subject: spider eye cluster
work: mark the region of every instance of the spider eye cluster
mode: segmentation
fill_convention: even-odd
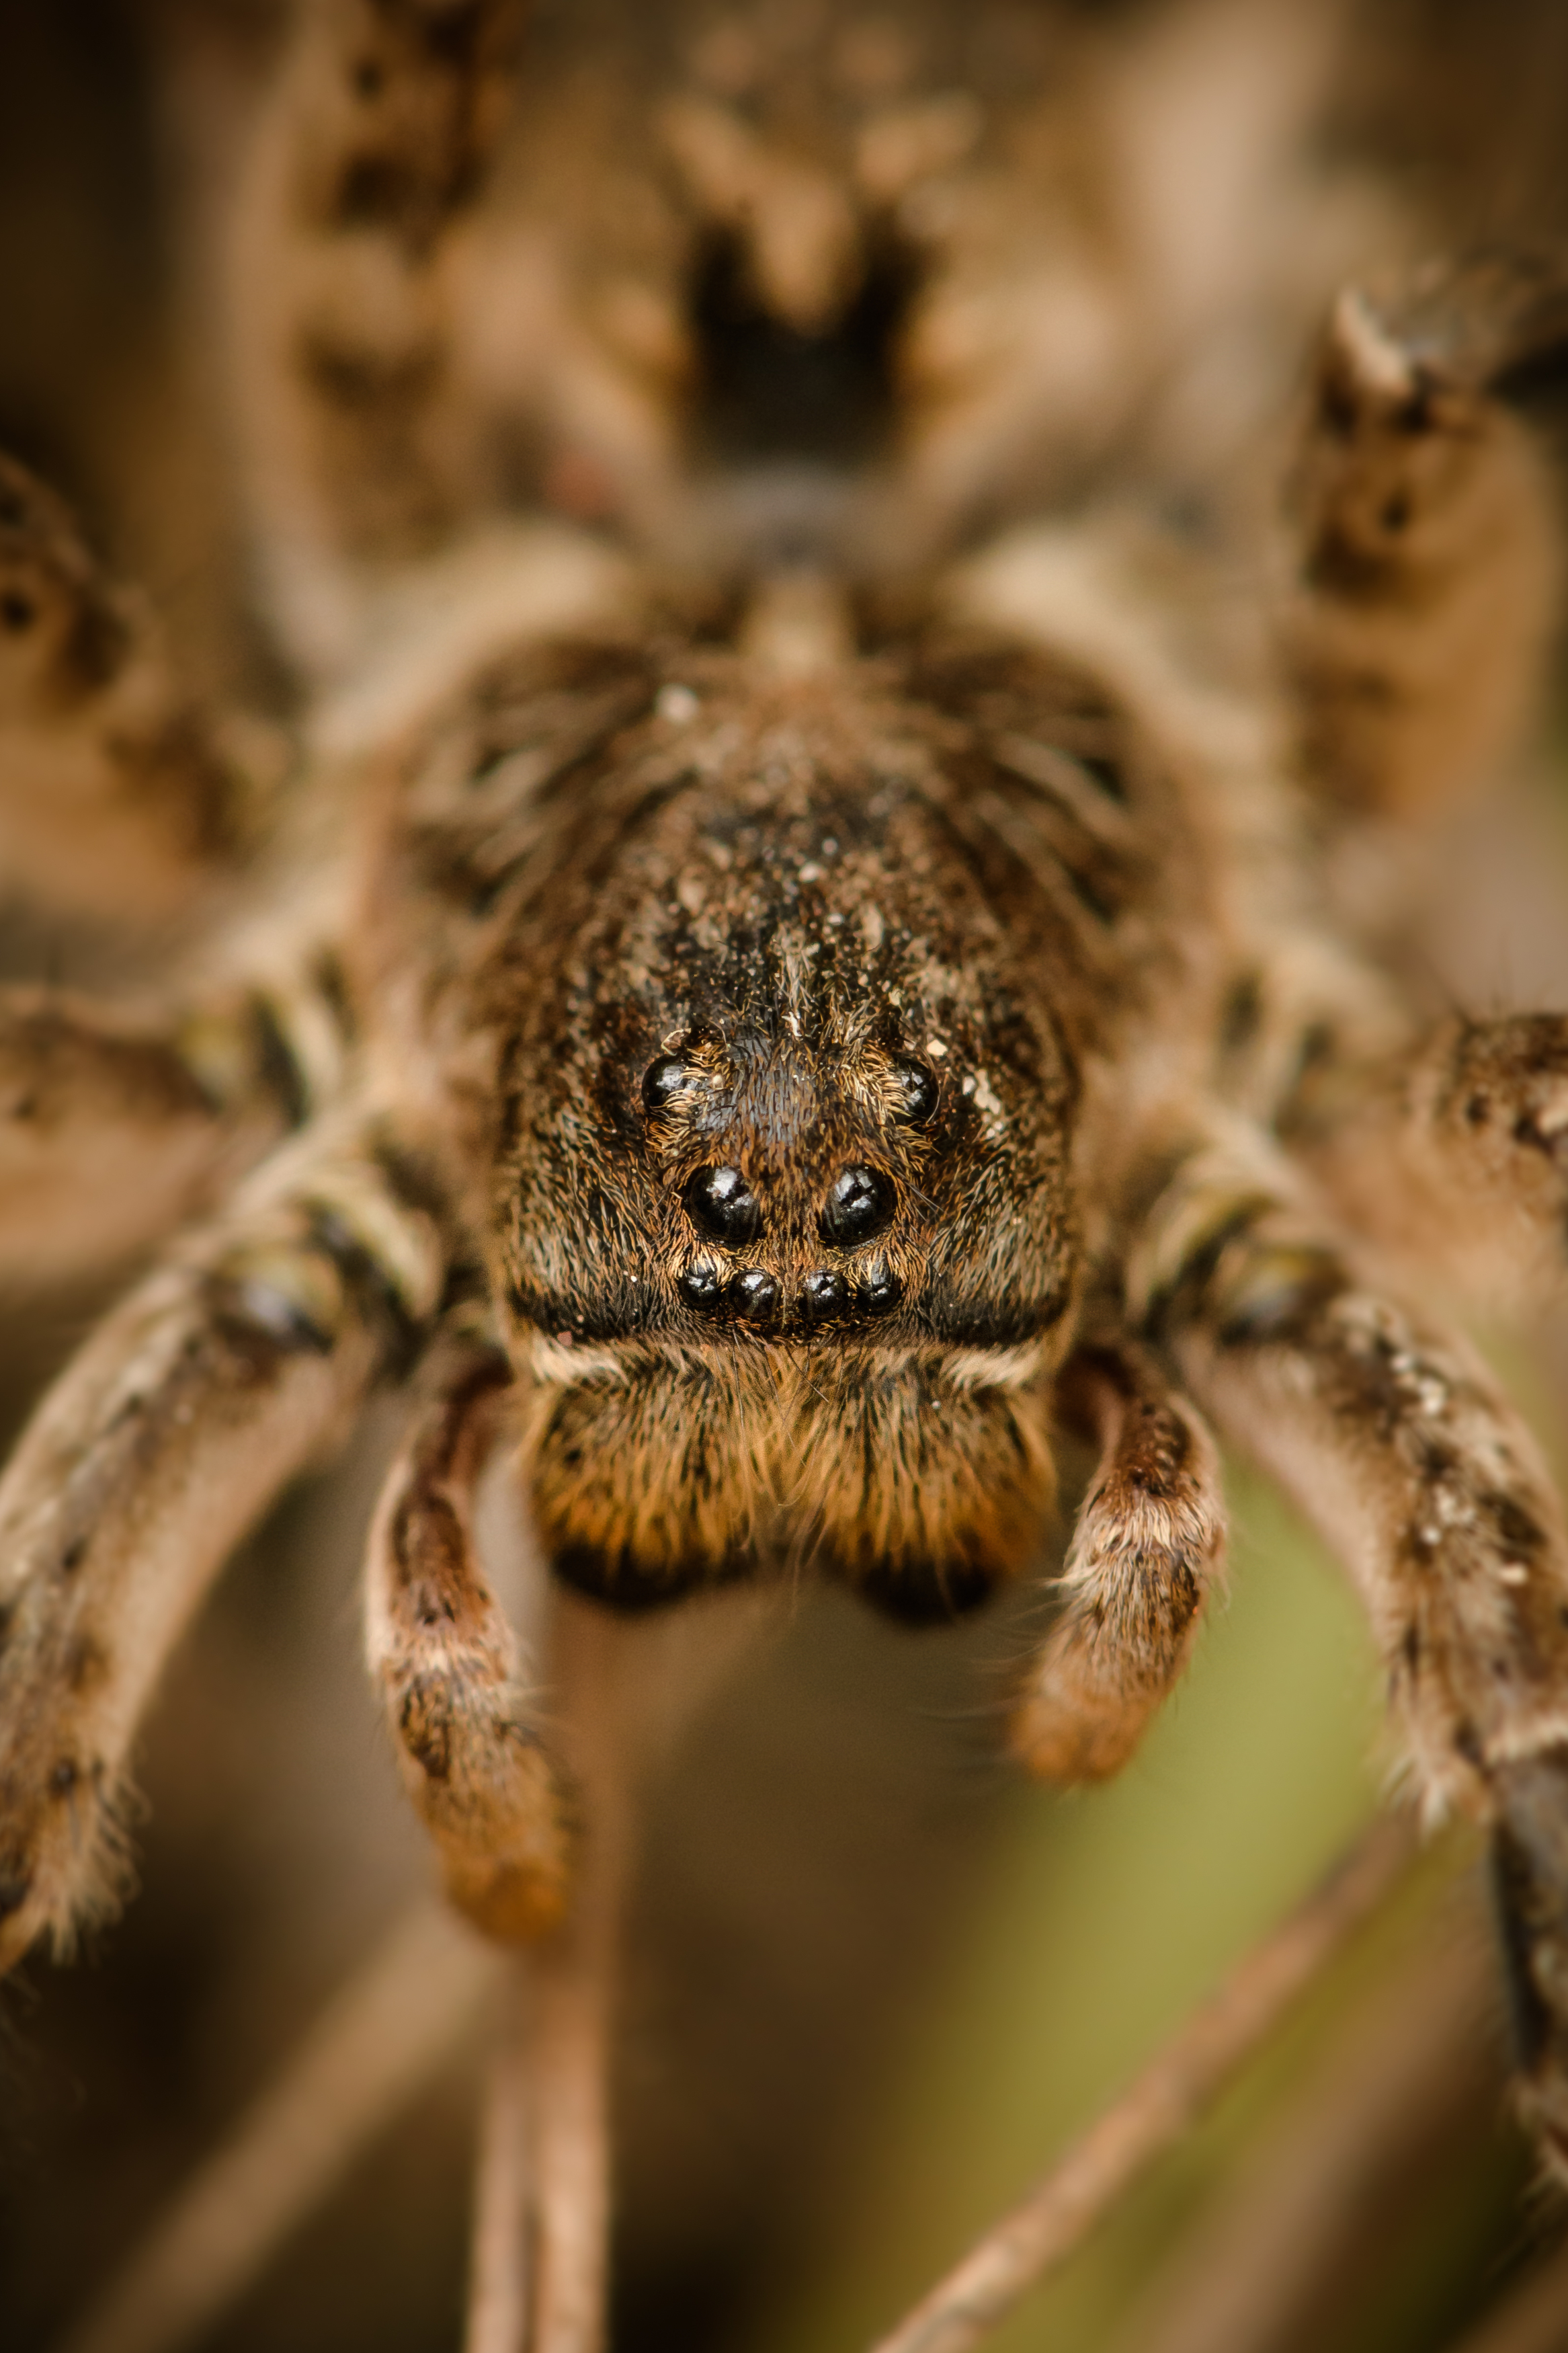
[[[745,1166],[714,1161],[696,1167],[684,1180],[679,1197],[686,1215],[700,1236],[730,1250],[744,1250],[762,1240],[770,1223],[758,1190]],[[816,1231],[826,1250],[837,1253],[858,1253],[893,1226],[900,1197],[894,1176],[884,1168],[856,1160],[837,1169],[816,1213]],[[879,1257],[847,1266],[820,1265],[800,1277],[787,1311],[806,1326],[827,1327],[850,1316],[886,1316],[904,1295],[900,1279]],[[700,1314],[722,1314],[757,1324],[773,1324],[786,1308],[781,1274],[765,1267],[729,1268],[701,1254],[677,1279],[683,1303]],[[904,1055],[884,1067],[881,1116],[895,1126],[920,1129],[931,1124],[942,1099],[939,1079],[924,1061]],[[642,1105],[656,1135],[671,1134],[663,1124],[684,1094],[705,1084],[701,1065],[679,1051],[661,1053],[646,1068],[640,1085]]]

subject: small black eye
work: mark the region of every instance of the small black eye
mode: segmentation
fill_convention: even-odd
[[[0,597],[0,623],[8,633],[19,634],[30,628],[37,617],[37,608],[32,599],[18,592],[11,591]]]
[[[903,1295],[903,1286],[898,1276],[889,1269],[879,1267],[872,1270],[857,1291],[858,1303],[864,1313],[873,1315],[884,1315],[892,1312],[899,1304]]]
[[[771,1320],[776,1313],[779,1294],[777,1283],[773,1275],[753,1268],[741,1274],[731,1287],[731,1296],[740,1314],[750,1321],[760,1322]]]
[[[923,1063],[912,1059],[895,1061],[891,1074],[899,1092],[899,1102],[894,1116],[903,1123],[922,1126],[931,1118],[937,1106],[939,1088],[935,1074]]]
[[[685,1270],[679,1279],[679,1289],[687,1304],[700,1311],[710,1312],[719,1306],[722,1294],[722,1287],[717,1271],[710,1265],[696,1263]]]
[[[859,1243],[883,1229],[894,1215],[896,1198],[891,1181],[881,1173],[861,1166],[844,1168],[835,1181],[818,1223],[823,1238],[835,1247],[848,1248]]]
[[[675,1056],[662,1056],[655,1060],[645,1072],[641,1089],[644,1106],[650,1116],[659,1113],[689,1082],[691,1074],[688,1065]]]
[[[738,1167],[707,1167],[697,1170],[684,1187],[683,1199],[689,1214],[706,1232],[737,1248],[754,1240],[762,1227],[760,1208],[743,1173]]]
[[[813,1320],[823,1320],[841,1314],[847,1306],[848,1286],[843,1275],[832,1270],[821,1270],[807,1275],[802,1287],[802,1307],[806,1316]]]

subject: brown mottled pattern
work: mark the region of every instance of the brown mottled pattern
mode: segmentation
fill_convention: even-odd
[[[494,1091],[451,1098],[449,1131],[489,1165],[492,1251],[521,1373],[538,1336],[567,1352],[535,1399],[536,1497],[565,1573],[632,1606],[759,1563],[815,1556],[898,1608],[936,1615],[976,1599],[1036,1549],[1048,1497],[1046,1378],[1065,1340],[1077,1278],[1077,1212],[1069,1170],[1079,1069],[1183,973],[1169,908],[1173,875],[1202,892],[1169,779],[1124,709],[1080,669],[994,638],[939,631],[883,642],[841,669],[775,683],[720,644],[611,642],[542,649],[490,671],[410,768],[389,859],[384,938],[428,941],[421,1031],[398,1050],[493,1073]],[[689,1188],[708,1168],[742,1170],[759,1204],[756,1231],[726,1240],[694,1220]],[[831,1187],[847,1168],[888,1187],[887,1211],[863,1240],[830,1245],[822,1229]],[[916,1124],[900,1118],[898,1070],[911,1060],[934,1078],[935,1108]],[[661,1055],[686,1074],[672,1103],[650,1113],[641,1082]],[[953,1371],[963,1350],[1023,1353],[1022,1367]],[[490,1043],[487,1056],[451,1050],[455,1028]]]

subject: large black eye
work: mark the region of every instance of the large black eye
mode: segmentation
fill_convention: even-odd
[[[881,1173],[861,1166],[844,1168],[835,1181],[818,1221],[823,1239],[837,1247],[849,1249],[882,1230],[893,1217],[897,1197],[890,1180]]]
[[[676,1056],[662,1056],[652,1063],[644,1075],[641,1092],[645,1108],[650,1115],[658,1115],[688,1083],[690,1076],[689,1067]]]
[[[697,1170],[684,1187],[683,1199],[689,1214],[703,1230],[736,1248],[752,1241],[761,1230],[762,1219],[759,1205],[743,1173],[738,1167],[707,1167]]]
[[[891,1073],[900,1096],[894,1116],[901,1122],[922,1126],[931,1119],[937,1106],[939,1088],[935,1074],[924,1064],[911,1058],[895,1061]]]

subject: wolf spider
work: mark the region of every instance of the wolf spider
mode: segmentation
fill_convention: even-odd
[[[1389,914],[1341,887],[1361,849],[1408,840],[1496,768],[1525,719],[1558,588],[1548,469],[1514,399],[1568,332],[1562,277],[1488,259],[1332,304],[1301,409],[1282,535],[1237,500],[1267,588],[1240,617],[1197,533],[1159,543],[1099,492],[1156,451],[1191,350],[1257,300],[1246,272],[1166,269],[1158,237],[1212,229],[1099,201],[1137,72],[1013,0],[883,16],[605,7],[522,20],[516,0],[325,0],[303,9],[257,126],[236,216],[233,379],[258,577],[307,706],[291,736],[210,710],[184,687],[143,606],[103,575],[60,502],[16,463],[0,472],[0,819],[15,874],[47,899],[210,910],[200,981],[132,1010],[22,987],[0,999],[0,1261],[30,1276],[159,1250],[39,1405],[0,1484],[0,1964],[72,1934],[121,1892],[121,1794],[133,1734],[168,1651],[244,1530],[391,1383],[409,1403],[368,1560],[369,1650],[399,1767],[458,1907],[494,1938],[527,1941],[563,1916],[586,1824],[545,1730],[536,1667],[492,1593],[473,1533],[476,1482],[507,1451],[555,1578],[613,1611],[650,1610],[722,1580],[832,1577],[900,1620],[952,1619],[1038,1563],[1061,1429],[1099,1450],[1048,1628],[1017,1692],[1011,1743],[1032,1771],[1070,1780],[1116,1772],[1183,1669],[1224,1546],[1216,1437],[1249,1451],[1331,1540],[1363,1593],[1418,1788],[1490,1827],[1525,2107],[1550,2161],[1568,2178],[1568,1564],[1561,1508],[1520,1418],[1478,1356],[1379,1270],[1557,1269],[1568,1206],[1568,1018],[1471,1020],[1432,1007]],[[1328,292],[1321,254],[1294,289],[1268,396],[1285,401],[1295,323]],[[1232,197],[1274,167],[1237,136]]]

